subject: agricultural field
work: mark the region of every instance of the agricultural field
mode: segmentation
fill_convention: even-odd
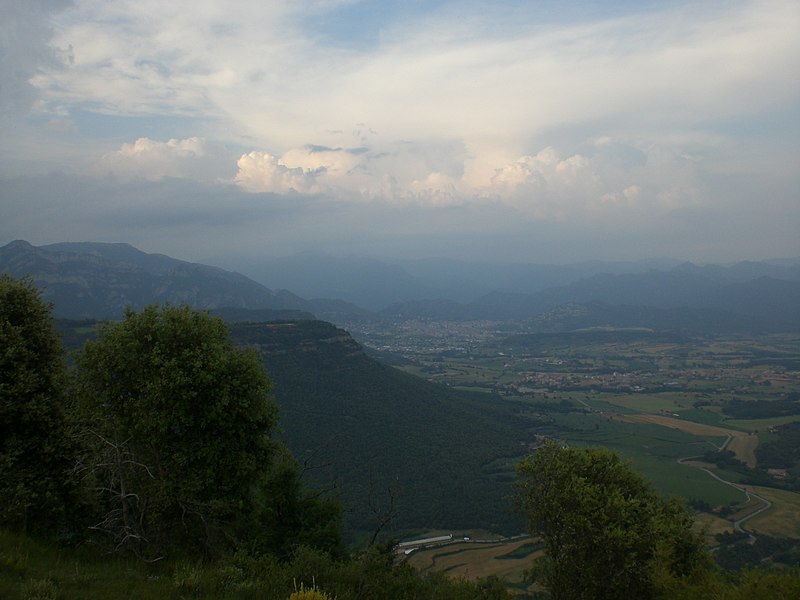
[[[443,545],[416,550],[408,556],[408,562],[422,572],[435,571],[444,571],[454,577],[473,579],[484,577],[495,576],[503,581],[512,589],[527,590],[523,571],[530,568],[531,560],[542,552],[542,544],[535,539],[528,536],[518,538],[488,542],[472,541],[457,541]]]
[[[752,490],[772,503],[772,507],[748,521],[747,527],[757,534],[761,533],[778,537],[785,537],[800,538],[800,493],[757,486],[753,486]]]
[[[794,463],[776,471],[773,464],[761,465],[759,455],[762,449],[781,440],[783,427],[800,421],[800,336],[786,334],[746,338],[679,337],[627,331],[616,339],[613,332],[555,335],[484,336],[479,343],[456,342],[445,351],[417,353],[406,347],[403,369],[449,387],[485,392],[489,403],[496,397],[514,400],[536,426],[528,446],[532,452],[541,440],[551,436],[575,445],[603,445],[621,454],[664,495],[683,497],[697,512],[698,527],[704,527],[711,545],[717,534],[734,531],[734,524],[765,506],[763,499],[771,503],[767,509],[741,523],[742,529],[754,535],[800,538],[800,464]],[[501,550],[459,545],[443,554],[430,549],[412,559],[421,568],[443,568],[458,574],[500,568],[493,558],[482,568],[475,564],[479,557]],[[513,476],[513,464],[497,465]],[[759,496],[747,495],[745,488]]]

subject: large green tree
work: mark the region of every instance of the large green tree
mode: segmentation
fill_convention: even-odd
[[[67,430],[65,415],[65,397],[66,373],[61,344],[53,324],[50,306],[42,301],[40,293],[30,279],[15,279],[4,273],[0,278],[0,525],[50,535],[61,533],[67,504],[74,488],[71,475],[74,457]]]
[[[533,571],[546,586],[554,599],[652,598],[663,581],[687,576],[708,564],[700,537],[692,532],[692,518],[676,500],[664,500],[616,454],[601,448],[572,448],[551,440],[518,464],[518,504],[527,517],[531,532],[541,536],[545,544],[545,555],[535,563]]]
[[[271,435],[277,421],[277,407],[270,395],[270,384],[255,351],[233,345],[222,320],[186,307],[149,307],[140,313],[128,310],[122,322],[102,324],[97,341],[89,341],[77,355],[75,409],[82,425],[84,453],[80,468],[97,484],[100,517],[94,527],[111,535],[117,546],[151,557],[174,545],[216,552],[254,534],[252,516],[256,512],[259,492],[277,449]]]

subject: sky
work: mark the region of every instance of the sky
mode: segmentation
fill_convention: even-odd
[[[264,0],[168,2],[149,0],[0,0],[0,246],[19,238],[37,245],[65,241],[129,242],[142,250],[216,264],[307,251],[400,258],[447,257],[509,262],[564,263],[591,259],[628,260],[668,257],[697,262],[726,262],[800,256],[800,4],[796,0],[610,1]]]

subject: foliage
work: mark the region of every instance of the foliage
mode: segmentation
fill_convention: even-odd
[[[626,464],[610,451],[597,448],[569,448],[551,440],[519,464],[518,505],[527,517],[531,532],[542,536],[546,550],[545,556],[534,563],[534,573],[548,588],[553,598],[648,598],[655,594],[657,577],[685,577],[707,562],[700,538],[691,532],[692,518],[675,500],[664,501]]]
[[[800,414],[800,394],[794,393],[785,398],[773,400],[755,399],[745,400],[735,399],[725,402],[723,406],[723,411],[732,417],[740,419],[756,419],[785,416],[796,415]]]
[[[795,570],[759,568],[744,571],[735,577],[713,569],[699,570],[690,577],[680,578],[671,577],[660,581],[661,588],[657,598],[665,600],[695,600],[699,598],[711,598],[725,600],[793,600],[800,596],[800,571]]]
[[[207,551],[224,548],[243,534],[242,516],[254,512],[254,489],[263,477],[276,449],[270,435],[277,421],[277,406],[269,396],[270,384],[255,352],[234,347],[223,321],[187,308],[150,306],[139,314],[129,310],[122,322],[103,324],[97,341],[89,341],[76,358],[76,412],[81,421],[85,452],[80,466],[96,483],[102,495],[97,499],[103,518],[95,527],[111,535],[115,544],[151,556],[172,544]]]
[[[744,568],[754,568],[770,564],[778,564],[788,567],[800,567],[800,543],[797,539],[781,538],[759,534],[753,542],[747,533],[722,533],[715,536],[720,545],[714,553],[715,560],[720,566],[729,571],[738,571]]]
[[[338,600],[417,600],[422,598],[434,600],[502,600],[510,598],[500,583],[492,579],[473,582],[449,579],[443,573],[425,577],[405,563],[395,564],[389,548],[375,548],[346,560],[336,560],[326,553],[306,547],[298,547],[289,559],[281,561],[270,555],[255,555],[242,551],[211,561],[195,561],[179,558],[150,563],[98,553],[96,548],[82,547],[68,552],[61,548],[0,530],[0,554],[16,547],[30,557],[29,566],[23,575],[0,568],[0,597],[15,600],[25,599],[35,589],[50,590],[50,585],[36,583],[47,579],[57,591],[59,600],[81,600],[85,598],[139,598],[146,600],[189,598],[221,600],[248,599],[286,599],[299,589],[315,588],[328,597]]]
[[[755,452],[759,465],[768,468],[786,468],[791,469],[800,465],[800,421],[779,426],[774,429],[778,438],[757,447]]]
[[[292,593],[289,597],[289,600],[331,600],[330,596],[324,592],[320,591],[315,585],[307,588],[302,582],[300,588]]]
[[[368,540],[386,516],[396,515],[382,531],[420,528],[483,528],[510,534],[517,533],[524,524],[510,509],[508,498],[513,492],[513,471],[513,462],[524,453],[519,440],[526,439],[530,421],[519,416],[519,404],[482,394],[468,394],[422,380],[370,359],[345,331],[318,320],[286,323],[239,323],[231,326],[232,336],[242,343],[258,345],[274,383],[281,410],[282,437],[295,455],[310,467],[305,476],[315,486],[328,486],[334,481],[346,507],[348,530],[363,532]],[[494,466],[501,461],[505,464],[501,474]]]
[[[52,535],[63,533],[67,507],[75,487],[70,476],[75,452],[69,439],[65,410],[66,371],[61,344],[53,324],[50,306],[43,302],[40,294],[30,279],[16,280],[3,273],[0,277],[0,525]]]
[[[288,558],[298,547],[305,546],[316,548],[338,558],[345,554],[341,531],[342,507],[337,497],[325,494],[305,486],[302,480],[302,473],[297,462],[288,450],[281,446],[275,454],[269,470],[264,476],[256,491],[256,509],[253,515],[252,527],[257,528],[260,533],[251,543],[252,549],[259,553],[270,552],[281,558]]]

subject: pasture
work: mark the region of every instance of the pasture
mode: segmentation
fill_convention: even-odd
[[[536,543],[532,537],[525,537],[489,543],[468,541],[462,541],[440,546],[418,550],[409,555],[407,559],[411,565],[423,572],[438,571],[446,571],[450,576],[471,579],[482,577],[496,576],[509,586],[518,588],[523,585],[523,572],[531,566],[532,560],[542,552],[540,544]]]

